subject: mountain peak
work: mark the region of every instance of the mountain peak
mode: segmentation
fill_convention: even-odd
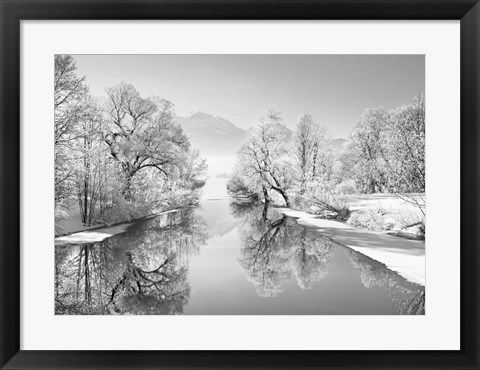
[[[194,111],[196,112],[192,112],[186,117],[188,118],[192,117],[193,118],[204,118],[213,117],[213,116],[200,111]]]
[[[219,154],[228,153],[234,153],[238,150],[246,135],[246,131],[236,126],[227,119],[198,111],[184,117],[177,116],[176,119],[190,139],[193,146],[199,148],[202,152]]]

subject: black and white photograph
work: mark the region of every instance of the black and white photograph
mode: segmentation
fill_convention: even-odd
[[[54,97],[55,193],[55,270],[53,285],[56,315],[425,315],[426,226],[425,151],[425,55],[404,54],[124,54],[57,54],[54,58]]]

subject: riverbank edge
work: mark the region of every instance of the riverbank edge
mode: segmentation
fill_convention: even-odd
[[[112,229],[118,229],[118,232],[110,233],[105,233],[103,234],[108,235],[105,239],[112,236],[120,234],[127,231],[129,227],[143,220],[148,220],[146,219],[157,217],[161,215],[180,211],[180,208],[173,208],[171,209],[155,213],[136,219],[129,221],[119,222],[111,225],[107,225],[99,226],[94,228],[84,229],[72,232],[59,235],[55,235],[55,241],[60,240],[62,238],[72,236],[76,234],[85,233],[100,233],[107,230]]]
[[[425,287],[425,271],[421,277],[413,270],[413,266],[404,267],[393,264],[388,253],[378,251],[375,253],[372,248],[359,247],[353,244],[346,244],[334,239],[336,237],[328,237],[333,241],[346,247],[354,250],[372,259],[385,265],[389,269],[396,272],[410,282],[416,283]],[[276,211],[285,215],[296,219],[309,226],[316,228],[322,227],[318,222],[333,222],[349,228],[361,230],[370,234],[373,236],[378,235],[385,235],[400,239],[413,240],[405,238],[399,237],[383,232],[374,232],[364,228],[359,228],[351,225],[343,221],[322,218],[313,214],[292,208],[287,208],[279,206],[275,206]],[[423,264],[425,267],[425,253],[423,256]],[[401,257],[408,258],[409,256],[405,254]],[[316,233],[321,234],[319,231],[314,229]]]

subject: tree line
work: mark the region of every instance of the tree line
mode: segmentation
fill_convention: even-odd
[[[388,111],[381,107],[367,109],[363,114],[361,119],[352,132],[345,154],[342,158],[343,177],[354,179],[359,190],[366,193],[383,192],[399,193],[420,192],[425,192],[425,105],[424,96],[414,98],[413,103]]]
[[[315,121],[309,113],[301,115],[293,132],[286,127],[278,110],[269,110],[250,131],[248,138],[237,154],[236,164],[227,184],[228,191],[232,194],[263,199],[268,202],[274,198],[281,201],[287,206],[313,204],[327,211],[336,213],[346,218],[345,209],[338,201],[335,195],[343,193],[369,193],[384,192],[398,194],[423,193],[425,189],[425,104],[423,96],[413,98],[413,103],[389,110],[379,107],[366,109],[358,123],[353,129],[342,153],[335,153],[332,140],[326,128]]]
[[[78,76],[76,62],[71,55],[55,55],[55,214],[57,219],[64,218],[76,203],[83,223],[88,226],[96,222],[112,223],[140,217],[167,205],[195,202],[198,198],[198,191],[205,183],[206,161],[200,157],[199,152],[191,147],[189,140],[175,119],[173,104],[167,100],[157,97],[142,97],[134,86],[123,82],[105,89],[106,95],[102,100],[91,97],[84,77]]]

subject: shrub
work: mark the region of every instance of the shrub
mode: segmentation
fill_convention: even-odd
[[[308,200],[303,196],[297,193],[293,193],[293,194],[290,199],[291,203],[292,206],[296,209],[304,211],[309,211],[309,209],[312,205],[312,202]]]
[[[392,215],[393,218],[398,225],[398,228],[407,232],[413,234],[420,236],[425,236],[425,217],[423,213],[418,208],[411,205],[408,205],[396,210]]]
[[[358,192],[355,181],[352,178],[351,180],[347,180],[340,183],[336,185],[335,190],[337,194],[357,194]]]
[[[331,218],[343,220],[347,220],[349,218],[351,211],[346,205],[345,201],[341,200],[337,197],[332,194],[327,192],[323,193],[317,192],[316,196],[299,196],[299,199],[295,201],[299,205],[304,206],[301,209],[321,215],[326,218]]]
[[[237,194],[248,193],[249,191],[248,187],[239,176],[232,176],[227,182],[227,190],[229,194]]]
[[[354,226],[358,226],[367,228],[373,231],[380,231],[387,230],[391,228],[391,223],[386,223],[384,219],[384,211],[380,208],[376,208],[376,209],[364,211],[357,211],[351,214],[350,218],[348,219],[348,223]]]

